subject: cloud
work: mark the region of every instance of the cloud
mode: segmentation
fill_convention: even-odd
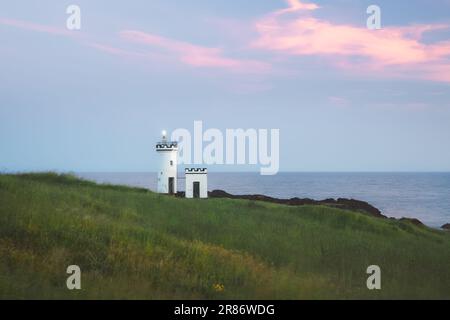
[[[439,24],[396,26],[386,26],[381,30],[369,30],[364,26],[359,26],[343,23],[336,23],[328,19],[315,17],[320,8],[316,3],[308,3],[297,0],[286,0],[287,7],[272,12],[258,19],[241,23],[226,21],[228,31],[230,23],[234,26],[233,33],[239,35],[241,45],[228,43],[227,47],[208,47],[147,32],[136,30],[125,30],[113,35],[109,42],[116,46],[106,45],[104,40],[92,35],[15,19],[0,18],[0,24],[31,31],[71,37],[77,40],[80,44],[108,54],[123,58],[132,59],[140,63],[144,59],[158,65],[176,65],[174,61],[192,68],[201,69],[217,70],[228,73],[259,75],[276,74],[278,69],[290,74],[296,71],[290,66],[288,70],[282,69],[284,60],[290,62],[298,57],[313,56],[343,72],[365,76],[392,78],[420,79],[450,83],[450,41],[424,42],[424,34],[450,28],[450,24]],[[259,57],[263,54],[264,58],[245,58],[242,53]],[[235,47],[240,47],[241,51],[237,52]],[[138,49],[134,44],[142,45]]]
[[[338,107],[343,107],[341,108],[348,107],[350,103],[349,103],[348,99],[347,99],[343,97],[335,96],[331,96],[329,97],[328,98],[328,102],[332,105]]]
[[[336,66],[345,69],[370,70],[392,76],[406,74],[410,76],[425,79],[450,82],[450,76],[440,73],[440,69],[448,70],[450,66],[450,41],[427,44],[422,41],[423,35],[427,32],[450,28],[448,24],[415,25],[403,27],[385,27],[381,30],[370,30],[365,27],[359,27],[348,24],[338,24],[328,20],[316,18],[311,13],[319,7],[312,4],[304,4],[297,1],[288,0],[289,6],[287,10],[276,11],[258,20],[255,25],[258,35],[257,39],[251,44],[255,48],[268,50],[284,54],[288,56],[319,56],[323,57]],[[421,71],[421,74],[412,74],[412,71]],[[296,12],[296,15],[287,15],[288,12]]]
[[[288,8],[279,10],[275,13],[278,14],[282,14],[300,11],[312,11],[320,8],[319,6],[313,3],[305,3],[301,2],[298,0],[286,0],[289,6]]]
[[[265,73],[270,71],[270,65],[266,63],[254,60],[238,59],[225,56],[223,50],[219,48],[206,47],[192,44],[187,42],[175,40],[157,35],[133,30],[124,30],[119,33],[121,39],[131,42],[142,44],[155,49],[159,49],[163,50],[175,58],[182,63],[193,67],[204,68],[213,68],[242,73]]]
[[[110,54],[123,57],[127,57],[142,58],[144,55],[135,52],[129,51],[114,47],[94,41],[90,40],[84,35],[79,32],[75,31],[71,31],[67,29],[63,28],[39,24],[22,20],[4,18],[0,18],[0,24],[8,26],[17,28],[22,30],[36,32],[44,33],[52,35],[63,36],[73,38],[79,41],[83,45]]]
[[[119,33],[119,40],[123,40],[114,46],[106,44],[94,36],[72,31],[66,29],[19,20],[4,18],[0,18],[0,24],[17,28],[28,31],[45,33],[53,35],[65,36],[75,38],[81,45],[92,48],[107,54],[136,61],[150,61],[165,64],[173,64],[174,59],[186,65],[197,68],[212,68],[234,73],[265,74],[271,70],[271,65],[267,63],[255,60],[232,58],[225,55],[223,49],[219,48],[214,48],[197,45],[182,41],[175,40],[154,34],[131,30],[126,30]],[[136,50],[128,45],[130,42],[144,44],[147,50]]]
[[[89,46],[98,50],[101,51],[105,52],[109,54],[114,55],[125,57],[138,57],[142,58],[146,56],[143,54],[139,54],[135,52],[124,50],[119,48],[104,44],[100,43],[90,43]]]
[[[79,33],[62,28],[55,27],[38,24],[21,20],[4,18],[0,18],[0,24],[17,28],[25,30],[47,33],[55,35],[70,36],[75,36]]]

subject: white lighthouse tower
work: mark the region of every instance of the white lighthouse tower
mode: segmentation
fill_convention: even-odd
[[[159,170],[157,174],[157,192],[167,194],[177,194],[177,161],[178,147],[177,142],[172,142],[167,140],[167,134],[165,130],[162,133],[162,141],[156,144],[156,150],[159,155]]]

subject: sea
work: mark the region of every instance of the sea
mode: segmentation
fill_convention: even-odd
[[[428,226],[439,227],[446,223],[450,223],[450,173],[317,173],[283,172],[273,176],[263,176],[256,172],[248,172],[230,173],[208,172],[208,190],[220,189],[232,194],[260,194],[280,198],[290,198],[295,197],[319,200],[330,198],[351,198],[366,201],[379,209],[384,215],[397,218],[405,217],[418,219]],[[120,184],[130,186],[147,188],[151,190],[156,190],[156,173],[119,173],[91,172],[89,173],[76,173],[82,178],[100,183]],[[184,184],[183,173],[179,173],[178,182],[178,191],[184,191]]]

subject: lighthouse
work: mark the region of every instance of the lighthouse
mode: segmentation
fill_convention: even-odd
[[[167,194],[177,194],[177,162],[178,146],[177,142],[167,141],[167,132],[163,130],[162,135],[162,140],[156,144],[156,150],[159,156],[159,161],[157,177],[157,192]]]

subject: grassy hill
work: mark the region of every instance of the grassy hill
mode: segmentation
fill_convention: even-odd
[[[0,298],[83,299],[129,298],[134,299],[230,299],[339,299],[358,298],[369,299],[392,298],[450,298],[450,233],[417,226],[406,222],[375,218],[362,214],[321,206],[288,206],[245,200],[218,199],[192,200],[168,197],[141,189],[95,184],[67,175],[49,174],[0,175]],[[382,291],[369,291],[366,287],[366,268],[374,263],[382,268]],[[66,267],[72,264],[80,265],[82,272],[82,290],[69,291],[66,287]]]

